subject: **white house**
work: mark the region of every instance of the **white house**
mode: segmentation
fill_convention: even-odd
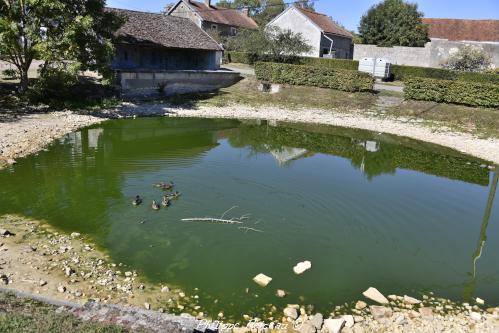
[[[353,57],[353,51],[352,34],[336,23],[326,15],[294,6],[290,6],[279,15],[269,22],[267,26],[274,26],[284,30],[290,30],[295,33],[301,33],[311,47],[311,51],[302,56],[319,57],[350,59]]]

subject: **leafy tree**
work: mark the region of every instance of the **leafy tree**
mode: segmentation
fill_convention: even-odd
[[[34,58],[44,60],[45,64],[41,71],[41,76],[52,66],[72,62],[72,66],[77,66],[79,70],[97,70],[105,74],[108,70],[108,65],[114,54],[114,49],[111,41],[114,31],[119,28],[122,21],[118,16],[104,10],[106,0],[1,0],[0,5],[0,55],[8,62],[12,63],[18,71],[20,79],[19,92],[24,93],[28,87],[28,70]]]
[[[301,8],[313,11],[315,11],[314,4],[315,1],[313,0],[299,0],[294,2],[294,5]]]
[[[463,71],[474,72],[481,72],[486,70],[490,68],[491,62],[491,58],[482,48],[465,45],[460,48],[457,52],[451,55],[444,66],[446,68]]]
[[[220,0],[217,4],[218,7],[227,8],[232,8],[236,9],[247,8],[249,9],[249,14],[259,25],[264,26],[271,20],[283,11],[286,7],[284,0],[232,0],[234,1],[226,0]]]
[[[423,14],[418,9],[417,4],[408,3],[401,0],[383,0],[385,1],[371,7],[366,14],[362,16],[359,28],[359,33],[364,43],[387,47],[396,46],[401,46],[422,47],[428,40],[427,26],[423,24],[422,20]]]
[[[283,0],[266,0],[264,5],[260,13],[254,18],[259,25],[264,26],[274,18],[286,9],[286,5]]]
[[[262,57],[268,57],[276,61],[284,61],[310,51],[310,47],[300,33],[295,33],[290,30],[283,30],[277,27],[267,27],[267,28],[254,31],[252,30],[242,30],[237,36],[230,38],[227,42],[227,49],[235,51],[245,52]]]

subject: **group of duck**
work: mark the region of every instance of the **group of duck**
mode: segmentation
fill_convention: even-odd
[[[173,182],[161,182],[153,185],[158,188],[164,191],[172,191],[167,193],[163,194],[161,205],[155,200],[152,201],[151,208],[154,210],[158,210],[162,207],[160,206],[167,207],[171,205],[171,200],[175,200],[180,196],[180,192],[176,191],[173,191],[174,186],[175,186]],[[143,200],[138,194],[132,202],[133,205],[136,206],[142,204]]]

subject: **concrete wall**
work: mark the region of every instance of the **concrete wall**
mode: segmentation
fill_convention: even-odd
[[[314,24],[307,18],[297,10],[295,8],[291,8],[283,14],[275,19],[270,25],[279,27],[281,29],[286,30],[290,30],[295,33],[301,33],[303,37],[311,47],[311,51],[301,55],[303,56],[316,57],[320,57],[321,53],[321,38],[322,34],[319,28]]]
[[[353,59],[358,60],[367,57],[383,58],[388,59],[392,64],[439,68],[446,62],[450,54],[458,51],[459,47],[466,45],[473,45],[481,48],[491,56],[493,65],[497,68],[499,67],[499,43],[473,42],[456,42],[438,39],[434,39],[423,47],[378,47],[374,45],[354,44],[354,52]]]
[[[150,97],[160,95],[159,88],[164,87],[164,95],[170,95],[200,92],[211,91],[230,86],[240,80],[240,73],[229,71],[165,71],[161,72],[129,71],[123,71],[118,73],[118,82],[121,87],[122,95],[128,97]]]
[[[116,56],[112,63],[112,69],[131,70],[136,70],[140,69],[151,70],[215,70],[219,68],[220,64],[220,56],[216,54],[222,52],[218,51],[193,50],[175,49],[171,49],[122,44],[116,46]]]

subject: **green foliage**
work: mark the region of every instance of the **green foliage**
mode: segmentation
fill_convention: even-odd
[[[295,33],[290,30],[282,30],[277,27],[267,27],[269,28],[257,30],[243,30],[235,36],[228,39],[226,45],[227,49],[233,51],[246,52],[257,58],[268,58],[284,62],[289,61],[290,58],[294,58],[301,54],[309,51],[310,47],[306,42],[303,36],[299,33]]]
[[[255,64],[255,70],[257,79],[261,81],[267,82],[296,85],[312,86],[339,90],[351,92],[364,91],[369,91],[373,89],[374,80],[370,75],[354,71],[309,66],[278,63],[259,62]]]
[[[482,48],[469,45],[465,45],[459,48],[458,52],[451,55],[444,66],[445,68],[462,71],[471,72],[481,72],[486,70],[490,67],[491,63],[491,58]]]
[[[311,57],[302,57],[298,59],[298,63],[303,65],[314,66],[336,69],[354,70],[358,70],[359,63],[357,61],[342,59],[315,58]]]
[[[18,72],[16,70],[12,69],[6,69],[2,71],[2,75],[6,78],[10,80],[14,80],[19,78]]]
[[[81,70],[97,70],[104,74],[109,74],[108,66],[114,54],[113,46],[111,41],[115,30],[119,28],[122,22],[120,18],[113,14],[104,10],[106,0],[11,0],[0,2],[0,54],[5,55],[6,60],[14,65],[18,71],[21,80],[20,91],[25,92],[28,86],[28,70],[34,58],[45,61],[45,66],[42,71],[56,63],[63,61],[75,61],[79,63]]]
[[[441,80],[421,78],[413,78],[405,79],[404,97],[408,99],[431,101],[466,105],[499,108],[499,85],[468,82],[462,81]]]
[[[391,65],[391,71],[394,79],[399,80],[404,80],[411,77],[417,77],[450,80],[458,80],[481,83],[490,83],[499,84],[499,75],[491,73],[478,73],[457,71],[453,70],[413,66]]]
[[[402,0],[383,0],[385,1],[371,7],[366,14],[362,16],[359,28],[359,33],[364,43],[387,47],[396,46],[401,46],[422,47],[428,40],[427,26],[422,23],[423,13],[419,12],[416,4],[407,3]]]
[[[286,7],[284,0],[220,0],[216,3],[217,7],[228,8],[240,9],[247,8],[249,16],[253,18],[259,25],[263,27],[275,17],[281,13]]]

